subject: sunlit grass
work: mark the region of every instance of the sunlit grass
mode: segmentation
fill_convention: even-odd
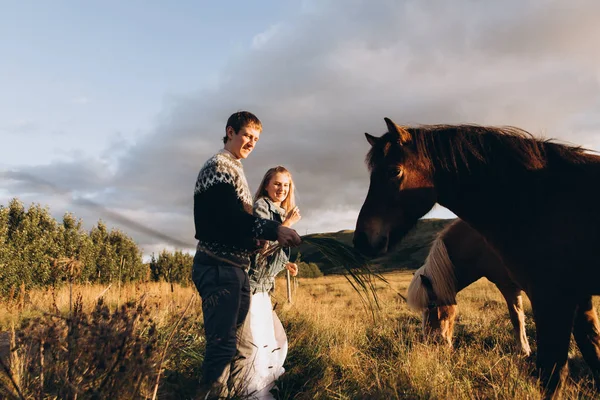
[[[287,304],[285,279],[277,279],[273,302],[286,330],[290,346],[285,366],[286,372],[278,383],[281,399],[542,399],[535,375],[534,358],[523,358],[514,348],[512,329],[504,300],[493,284],[483,279],[458,294],[459,314],[455,330],[454,349],[424,342],[421,333],[421,319],[418,313],[409,310],[400,294],[404,295],[412,276],[410,271],[383,274],[388,283],[374,282],[380,304],[375,319],[345,278],[336,276],[299,280],[291,304]],[[161,350],[192,296],[198,296],[195,288],[175,285],[173,292],[169,284],[147,283],[120,287],[92,286],[75,286],[73,292],[81,296],[83,313],[91,313],[100,295],[112,311],[130,301],[145,298],[147,317],[157,325],[158,350]],[[158,392],[159,399],[194,398],[201,370],[204,347],[201,303],[198,298],[182,320],[170,343]],[[0,326],[5,333],[13,325],[18,329],[22,322],[50,314],[68,315],[69,309],[69,291],[67,287],[58,290],[35,291],[19,296],[13,302],[0,304]],[[566,388],[565,399],[597,398],[589,371],[574,344],[571,349],[571,381]],[[535,352],[535,332],[529,302],[525,301],[528,335]],[[149,382],[139,396],[151,396],[152,388]],[[155,353],[152,364],[157,371],[158,359]]]
[[[283,281],[278,285],[275,297],[282,306],[279,311],[290,341],[290,352],[287,363],[288,373],[282,377],[280,386],[287,398],[409,398],[470,399],[474,398],[531,399],[542,398],[536,378],[533,358],[525,359],[515,350],[512,329],[504,300],[493,284],[484,279],[458,294],[459,315],[455,332],[454,349],[423,343],[420,314],[410,311],[399,294],[405,294],[413,272],[396,272],[384,275],[389,285],[378,282],[376,285],[381,307],[375,322],[361,305],[360,299],[342,277],[330,276],[301,282],[290,305],[285,302],[285,285]],[[582,361],[580,353],[573,347],[571,376],[573,380],[566,389],[565,398],[595,398],[591,374]],[[527,329],[535,351],[535,331],[529,303],[526,299]]]

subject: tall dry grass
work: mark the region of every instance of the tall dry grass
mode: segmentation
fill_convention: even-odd
[[[287,305],[285,279],[278,280],[273,300],[287,333],[290,345],[285,373],[278,383],[280,399],[542,399],[535,375],[534,358],[525,359],[515,351],[512,330],[504,300],[492,284],[484,279],[458,294],[459,315],[455,331],[455,349],[423,342],[420,315],[409,310],[399,294],[404,294],[413,275],[409,272],[385,273],[388,283],[374,282],[381,307],[375,319],[345,278],[336,276],[300,280],[293,294],[293,303]],[[74,286],[73,293],[79,297],[79,319],[91,326],[104,327],[103,335],[80,334],[70,347],[92,368],[99,368],[93,357],[105,354],[105,365],[122,368],[126,381],[114,376],[103,385],[124,388],[109,398],[152,398],[155,390],[159,399],[194,398],[203,359],[204,341],[200,301],[195,301],[183,315],[191,297],[197,294],[195,288],[175,286],[172,292],[169,284],[149,283],[120,287]],[[0,326],[6,340],[12,326],[16,327],[15,344],[19,340],[32,344],[28,350],[12,360],[11,366],[25,398],[105,398],[97,388],[104,381],[92,379],[97,375],[79,369],[72,372],[75,376],[65,378],[70,352],[60,352],[60,346],[67,347],[68,327],[63,319],[49,317],[69,314],[69,288],[53,291],[35,291],[17,296],[15,301],[0,304]],[[589,371],[574,344],[570,351],[571,381],[565,391],[565,399],[597,398]],[[17,334],[45,318],[50,318],[46,323],[46,331],[36,328],[46,339],[44,385],[40,385],[40,345]],[[127,344],[115,347],[140,365],[119,364],[110,344],[125,337]],[[527,330],[535,352],[535,329],[527,303]],[[70,391],[57,391],[60,382],[76,383]],[[14,398],[20,396],[5,376],[3,382]],[[52,370],[52,362],[60,363],[59,373]],[[139,310],[139,299],[144,297],[144,306]],[[55,321],[55,332],[48,321]],[[98,297],[104,300],[99,310]],[[93,340],[103,340],[111,343],[98,343]],[[57,380],[62,372],[64,381]]]
[[[0,387],[0,398],[98,399],[113,398],[165,398],[192,395],[196,385],[182,385],[177,381],[182,365],[179,354],[182,342],[193,349],[202,350],[201,326],[197,325],[199,309],[196,293],[190,288],[178,288],[173,292],[167,284],[143,284],[120,287],[81,286],[67,287],[57,290],[23,292],[13,301],[3,303],[0,308],[0,323],[3,329],[0,339],[0,359],[4,374]],[[192,376],[199,370],[199,363],[193,366]],[[176,386],[171,385],[175,376]]]
[[[154,309],[155,317],[162,321],[168,315],[184,308],[192,295],[196,295],[196,290],[193,286],[183,287],[175,284],[175,289],[172,293],[170,283],[163,282],[159,283],[149,282],[124,285],[119,288],[117,284],[105,285],[74,285],[73,296],[81,296],[84,311],[92,311],[98,299],[102,298],[107,305],[113,308],[118,307],[126,302],[139,299],[142,295],[146,295],[146,303]],[[68,312],[71,297],[69,287],[65,285],[59,289],[37,290],[19,293],[13,301],[0,301],[0,330],[4,331],[10,328],[11,323],[32,317],[54,312],[58,310],[64,313]],[[198,305],[195,310],[201,313],[201,309]]]
[[[375,322],[363,307],[359,298],[342,277],[330,277],[301,281],[291,306],[285,303],[284,282],[279,283],[275,297],[291,345],[286,365],[287,371],[279,385],[283,398],[306,399],[491,399],[542,399],[535,373],[535,358],[525,359],[516,352],[506,305],[498,290],[487,280],[480,281],[458,294],[459,314],[455,331],[454,349],[423,342],[420,315],[408,309],[400,294],[405,294],[413,273],[399,272],[384,275],[389,284],[375,283],[382,307]],[[590,372],[573,343],[571,350],[571,381],[566,389],[565,397],[571,399],[599,398],[593,390],[593,381]],[[527,302],[527,331],[535,349],[535,330],[529,306]]]

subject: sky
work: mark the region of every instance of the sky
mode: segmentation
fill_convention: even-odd
[[[61,1],[45,2],[3,0],[0,23],[0,205],[14,198],[47,206],[58,219],[69,210],[91,227],[99,219],[130,234],[147,253],[178,247],[172,243],[122,225],[81,201],[93,202],[194,248],[193,187],[202,164],[222,147],[225,122],[232,112],[249,109],[261,119],[264,130],[256,148],[244,164],[251,190],[255,190],[268,167],[284,165],[292,172],[303,219],[295,226],[300,234],[353,229],[370,181],[364,159],[369,147],[363,132],[379,135],[385,132],[384,116],[402,125],[438,123],[466,123],[519,126],[539,137],[554,138],[600,151],[600,23],[600,2],[523,0],[489,1],[304,0],[236,1]],[[438,205],[426,217],[451,218],[455,215]],[[25,175],[52,183],[54,189],[18,178]]]

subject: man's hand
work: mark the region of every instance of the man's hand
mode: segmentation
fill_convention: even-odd
[[[265,240],[256,240],[257,247],[260,254],[265,254],[269,249],[269,241]]]
[[[298,268],[297,264],[289,262],[288,262],[285,267],[290,273],[291,276],[295,277],[298,273]]]
[[[282,246],[287,247],[293,247],[297,246],[301,243],[301,239],[299,235],[298,235],[296,231],[290,228],[280,225],[277,231],[277,240]]]

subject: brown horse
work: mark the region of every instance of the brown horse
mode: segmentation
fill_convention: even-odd
[[[389,131],[379,138],[365,134],[372,147],[367,157],[371,174],[369,190],[358,219],[354,237],[354,245],[364,253],[377,254],[386,252],[389,246],[400,240],[435,203],[445,206],[480,233],[499,255],[515,280],[526,292],[531,302],[536,326],[537,366],[543,383],[551,395],[566,376],[569,341],[572,328],[579,346],[596,379],[596,385],[600,389],[600,341],[588,331],[592,325],[587,319],[598,319],[592,312],[591,296],[600,293],[600,158],[580,148],[538,139],[516,127],[499,128],[468,125],[441,125],[404,128],[385,118]],[[578,308],[586,313],[575,313]]]
[[[437,235],[423,266],[416,271],[408,289],[407,300],[409,307],[423,312],[423,329],[425,337],[440,336],[451,347],[453,330],[457,310],[456,294],[480,278],[485,277],[497,286],[506,301],[518,350],[527,357],[531,352],[525,329],[525,319],[521,288],[512,280],[502,262],[493,250],[487,246],[483,237],[462,220],[457,219]]]

